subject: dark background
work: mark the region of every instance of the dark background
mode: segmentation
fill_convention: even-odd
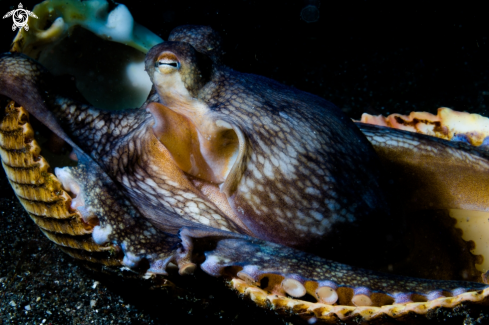
[[[330,100],[354,118],[359,118],[362,112],[381,114],[418,110],[434,112],[441,106],[489,115],[487,109],[489,92],[488,39],[489,23],[486,10],[476,5],[450,5],[446,2],[430,3],[413,2],[331,1],[255,1],[233,0],[216,2],[172,0],[168,1],[137,1],[125,2],[137,21],[165,39],[174,27],[184,24],[208,24],[222,34],[224,42],[224,63],[236,70],[263,75]],[[20,221],[21,210],[2,172],[0,172],[0,249],[0,277],[8,278],[8,284],[0,295],[0,324],[19,323],[39,323],[45,318],[54,324],[81,324],[95,317],[95,323],[117,318],[124,324],[155,324],[209,321],[223,323],[271,323],[260,310],[240,308],[245,305],[232,297],[221,299],[217,306],[201,309],[201,305],[215,299],[212,295],[193,302],[189,299],[181,305],[151,305],[152,296],[141,297],[126,291],[124,286],[105,283],[92,290],[94,276],[70,264],[72,260],[58,253],[26,216]],[[455,324],[476,323],[481,311],[458,312],[432,317],[431,322],[442,323],[446,320]],[[0,21],[0,51],[7,51],[15,33],[11,31],[11,18]],[[1,15],[17,7],[19,0],[0,0]],[[161,309],[181,317],[176,322],[162,316]],[[99,313],[87,306],[91,299],[97,299]],[[37,1],[22,1],[24,8],[31,9]],[[23,307],[29,303],[34,311],[26,315]],[[38,245],[40,253],[26,259]],[[44,297],[38,304],[34,301],[37,295]],[[316,22],[305,22],[315,20],[314,12],[320,13]],[[15,301],[18,307],[9,307],[10,301]],[[310,5],[309,16],[302,10]],[[221,307],[222,301],[227,299],[231,301]],[[81,300],[84,307],[76,309]],[[13,266],[17,274],[11,277]]]

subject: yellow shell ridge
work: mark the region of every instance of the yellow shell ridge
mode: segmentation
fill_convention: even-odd
[[[110,266],[119,266],[120,262],[114,255],[111,259],[109,251],[113,250],[113,246],[101,246],[94,243],[91,234],[93,226],[84,223],[79,213],[70,209],[72,199],[68,193],[62,189],[60,181],[49,171],[49,165],[40,154],[41,149],[34,137],[34,132],[28,120],[30,116],[23,107],[18,106],[12,101],[7,105],[5,116],[0,124],[0,155],[7,177],[19,200],[31,218],[47,237],[62,247],[64,251],[75,258],[91,262],[104,264]]]

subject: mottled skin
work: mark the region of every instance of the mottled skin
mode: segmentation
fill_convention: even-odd
[[[242,268],[241,275],[255,282],[270,274],[304,283],[308,281],[331,289],[348,288],[353,294],[337,294],[340,304],[378,304],[413,301],[413,293],[429,300],[446,294],[455,295],[470,289],[483,289],[486,285],[470,282],[432,281],[381,274],[337,263],[294,248],[318,252],[329,258],[342,258],[366,243],[371,247],[381,240],[377,224],[386,222],[389,216],[379,185],[377,159],[372,147],[355,125],[330,103],[320,98],[279,84],[263,77],[236,72],[219,64],[218,37],[207,28],[188,26],[178,29],[169,37],[172,41],[155,46],[147,55],[146,68],[156,88],[141,109],[115,112],[101,110],[70,100],[52,91],[49,74],[36,62],[22,55],[6,53],[0,59],[0,92],[18,103],[72,146],[79,162],[78,167],[55,170],[66,188],[73,187],[79,201],[78,210],[86,221],[97,220],[92,236],[97,245],[111,243],[123,250],[123,264],[129,267],[144,267],[139,262],[146,259],[148,272],[165,274],[169,261],[177,264],[182,274],[191,272],[199,260],[194,257],[205,253],[206,259],[200,266],[209,274],[217,276],[229,271],[230,266]],[[172,149],[172,140],[182,144]]]
[[[345,250],[345,246],[354,245],[366,238],[366,227],[373,231],[371,223],[367,222],[374,215],[379,222],[387,209],[378,182],[378,161],[372,147],[350,120],[335,106],[319,97],[284,86],[272,80],[254,75],[240,73],[219,64],[219,58],[215,50],[217,35],[206,30],[213,36],[209,45],[195,35],[201,35],[201,27],[183,32],[181,27],[170,35],[169,41],[154,47],[147,55],[146,69],[154,83],[162,104],[174,111],[187,117],[200,133],[201,148],[206,146],[206,140],[211,137],[210,143],[230,126],[220,128],[215,126],[216,121],[224,121],[242,133],[244,157],[237,161],[225,179],[209,179],[221,183],[221,190],[227,195],[234,210],[256,237],[307,250],[320,245],[334,248],[329,254],[338,258],[333,251],[337,249],[343,253],[353,252],[355,248]],[[180,66],[178,71],[168,77],[161,74],[155,66],[161,53],[174,54]],[[180,89],[168,89],[166,81],[181,80],[188,93],[182,93]],[[207,48],[213,49],[212,61],[203,57]],[[188,35],[185,43],[171,41],[181,39],[184,35]],[[349,231],[343,231],[346,223]]]

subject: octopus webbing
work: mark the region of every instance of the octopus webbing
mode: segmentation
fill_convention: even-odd
[[[396,215],[381,172],[382,165],[398,172],[420,158],[454,157],[444,162],[447,182],[456,182],[450,174],[451,166],[467,165],[467,175],[458,184],[466,190],[459,202],[435,201],[439,208],[484,207],[480,188],[473,184],[487,167],[487,153],[484,149],[387,128],[354,124],[335,106],[323,99],[258,76],[236,72],[221,65],[220,37],[210,27],[184,26],[173,30],[167,42],[154,46],[146,56],[145,67],[154,87],[143,107],[134,110],[106,111],[57,93],[54,78],[35,60],[18,53],[4,53],[0,59],[0,93],[16,102],[9,105],[1,126],[2,161],[10,181],[26,210],[47,236],[76,258],[113,267],[125,266],[148,276],[165,276],[169,267],[176,265],[181,275],[192,273],[198,266],[211,276],[228,278],[238,291],[248,294],[259,304],[274,304],[327,321],[334,321],[333,316],[345,319],[361,316],[367,321],[383,315],[398,316],[412,311],[422,314],[438,306],[452,307],[462,301],[482,301],[486,296],[486,284],[464,281],[430,280],[381,273],[363,268],[375,262],[370,256],[356,256],[354,266],[346,265],[360,245],[390,253],[404,246],[394,238],[385,239],[383,225],[396,225]],[[51,175],[48,164],[42,157],[29,122],[31,114],[71,147],[78,166],[58,168]],[[443,188],[414,196],[422,199],[450,197]],[[318,304],[301,301],[314,298]],[[408,185],[418,184],[415,176]]]

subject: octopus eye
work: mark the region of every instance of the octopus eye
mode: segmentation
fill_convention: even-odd
[[[162,73],[166,74],[171,73],[179,69],[180,67],[180,62],[176,60],[164,58],[165,59],[161,59],[156,62],[155,67]]]
[[[179,62],[165,62],[159,61],[158,64],[158,66],[162,66],[166,65],[171,66],[175,68],[178,68],[179,66]]]

